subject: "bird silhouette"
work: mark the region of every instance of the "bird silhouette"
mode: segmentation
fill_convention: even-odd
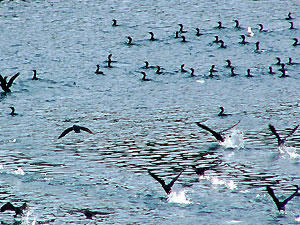
[[[170,194],[171,192],[172,187],[177,180],[184,170],[183,168],[178,175],[171,180],[169,184],[166,185],[164,181],[156,175],[154,174],[149,170],[147,170],[150,175],[157,181],[161,184],[164,190],[167,194]]]
[[[8,82],[7,81],[7,76],[4,77],[4,79],[0,73],[0,83],[1,83],[0,85],[4,92],[6,93],[11,92],[10,88],[12,85],[14,81],[20,74],[18,71],[18,73],[12,76]]]
[[[208,127],[204,125],[199,122],[196,122],[197,125],[207,131],[211,133],[218,141],[223,142],[225,141],[225,139],[222,134],[222,133],[231,129],[236,126],[241,122],[239,120],[237,123],[230,127],[226,129],[219,132],[217,132]]]
[[[276,136],[278,142],[278,146],[280,146],[284,145],[287,138],[294,134],[294,133],[298,128],[300,124],[299,124],[293,128],[293,129],[285,138],[281,138],[277,132],[274,126],[270,124],[269,123],[269,128],[272,133]]]
[[[8,210],[9,211],[15,211],[15,213],[14,217],[16,217],[18,215],[22,215],[24,210],[28,207],[26,203],[25,203],[21,206],[20,207],[16,207],[9,202],[8,202],[1,207],[1,212],[4,212]]]
[[[268,185],[267,184],[266,189],[268,193],[272,198],[276,205],[278,209],[278,211],[285,210],[285,205],[296,196],[298,195],[299,188],[298,185],[294,185],[296,188],[295,192],[283,201],[279,201],[277,197],[276,197],[272,188]]]
[[[72,127],[68,128],[62,132],[62,134],[57,138],[59,139],[63,137],[69,133],[69,132],[74,131],[76,132],[74,133],[80,133],[81,130],[85,131],[89,133],[94,134],[92,131],[85,127],[74,125]]]

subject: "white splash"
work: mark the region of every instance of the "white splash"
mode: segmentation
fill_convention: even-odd
[[[19,167],[18,169],[12,172],[13,174],[18,175],[24,175],[25,173],[23,169]]]
[[[22,224],[27,224],[36,225],[36,218],[34,215],[32,219],[31,216],[32,214],[33,216],[33,213],[31,209],[29,208],[26,213],[26,215],[22,217]]]
[[[247,30],[248,33],[247,36],[252,37],[254,36],[254,32],[253,34],[251,27],[248,27]]]
[[[233,190],[237,188],[237,186],[235,182],[231,180],[227,182],[226,180],[220,179],[217,177],[205,176],[204,179],[206,179],[210,181],[211,181],[212,185],[216,186],[221,185],[225,185],[228,189]]]
[[[289,158],[293,159],[297,159],[300,158],[300,154],[298,153],[296,148],[295,147],[285,146],[284,145],[279,147],[278,148],[281,154],[285,154],[285,155],[289,156]]]
[[[186,191],[187,192],[186,190],[183,190],[177,193],[174,191],[171,192],[168,196],[168,202],[172,203],[187,204],[191,204],[192,202],[187,199],[185,195]]]
[[[241,149],[239,148],[244,148],[244,146],[243,133],[240,131],[235,129],[233,130],[232,130],[230,134],[226,135],[224,142],[219,143],[226,148],[236,148]]]
[[[215,185],[225,185],[225,181],[218,178],[217,177],[213,177],[211,180],[212,184]]]
[[[204,83],[206,81],[202,80],[196,80],[197,83]]]
[[[237,186],[234,182],[234,181],[231,180],[227,183],[225,183],[226,187],[231,190],[233,190],[237,188]]]

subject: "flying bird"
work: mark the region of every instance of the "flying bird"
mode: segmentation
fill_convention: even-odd
[[[147,170],[150,175],[157,181],[160,183],[167,194],[170,194],[171,192],[172,187],[177,180],[184,170],[183,168],[178,175],[170,181],[170,183],[166,185],[164,181],[156,175],[154,174],[149,170]]]
[[[202,128],[211,133],[218,141],[223,142],[225,141],[225,138],[224,138],[222,133],[231,129],[236,126],[241,122],[239,120],[237,123],[230,127],[222,131],[218,132],[215,131],[204,125],[199,122],[196,122],[197,125]]]
[[[25,202],[22,206],[18,207],[13,206],[10,202],[8,202],[1,207],[1,212],[4,212],[8,210],[11,211],[15,211],[15,213],[14,217],[16,217],[18,215],[22,215],[24,210],[28,207],[26,203]]]
[[[285,205],[296,196],[298,195],[299,188],[298,185],[294,185],[296,188],[295,192],[290,196],[283,201],[280,202],[277,197],[276,197],[272,188],[268,185],[267,187],[266,185],[266,189],[268,193],[272,198],[276,205],[278,209],[278,211],[285,210]]]
[[[294,134],[294,132],[298,129],[300,124],[299,124],[293,128],[293,129],[285,138],[281,138],[277,132],[274,126],[270,124],[269,123],[269,128],[272,133],[276,136],[278,142],[278,146],[280,146],[284,145],[287,138]]]
[[[89,133],[94,134],[92,131],[85,127],[74,125],[72,127],[68,128],[62,132],[62,134],[57,138],[59,139],[65,136],[66,135],[70,132],[74,130],[76,134],[77,133],[80,133],[81,130],[85,131]]]
[[[0,85],[4,92],[6,93],[11,92],[10,88],[12,85],[14,81],[20,74],[18,71],[18,73],[12,76],[8,82],[7,81],[7,76],[4,77],[4,79],[0,73],[0,83],[1,83]]]

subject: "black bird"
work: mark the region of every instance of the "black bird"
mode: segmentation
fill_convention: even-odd
[[[281,65],[281,59],[278,57],[276,57],[277,61],[275,64],[276,65]]]
[[[220,45],[221,43],[220,48],[226,48],[228,47],[224,45],[224,41],[223,40],[219,40]]]
[[[220,42],[219,37],[220,36],[214,36],[215,38],[216,39],[212,42],[215,43],[219,43]]]
[[[197,76],[194,74],[194,69],[193,68],[189,69],[191,70],[190,76],[193,77]]]
[[[172,179],[170,183],[166,185],[164,181],[156,175],[154,174],[148,169],[149,170],[147,170],[150,175],[157,181],[161,184],[164,190],[167,194],[170,194],[171,192],[172,187],[177,180],[184,170],[183,168],[178,175],[174,178]]]
[[[295,133],[295,132],[298,128],[300,124],[299,124],[293,128],[293,129],[286,137],[282,138],[280,137],[275,128],[273,125],[269,124],[269,128],[270,130],[275,136],[277,138],[278,144],[279,147],[285,144],[286,139]]]
[[[127,39],[128,37],[128,43],[126,44],[130,45],[133,45],[132,40],[133,40],[132,37],[128,36]]]
[[[117,20],[115,19],[112,20],[113,22],[112,26],[119,26],[117,24]]]
[[[157,65],[156,68],[157,68],[156,73],[157,74],[162,74],[164,72],[160,71],[161,69],[161,67]]]
[[[224,109],[221,105],[221,107],[219,107],[221,111],[218,113],[218,116],[222,117],[231,115],[232,114],[228,114],[224,113]]]
[[[294,26],[293,22],[289,22],[290,24],[289,30],[290,29],[297,29],[295,28],[294,27]]]
[[[184,69],[185,64],[183,64],[182,63],[180,72],[184,73],[188,72],[188,71]]]
[[[233,28],[240,29],[241,29],[240,24],[239,26],[239,21],[237,20],[233,20],[235,23],[235,27]]]
[[[15,108],[13,107],[9,107],[11,110],[10,116],[11,114],[11,116],[15,116],[19,114],[15,113]]]
[[[200,167],[198,168],[194,165],[191,166],[196,173],[196,174],[200,176],[204,176],[204,172],[207,170],[212,168],[213,167],[215,166],[205,167]]]
[[[28,207],[26,203],[25,202],[22,206],[18,207],[13,206],[10,202],[8,202],[1,207],[1,212],[4,212],[8,210],[11,211],[15,211],[15,213],[14,217],[16,217],[18,215],[23,215],[23,211],[27,209],[27,207]]]
[[[222,22],[220,21],[218,21],[218,25],[217,28],[219,29],[221,29],[226,28],[222,26]]]
[[[276,74],[275,71],[274,73],[271,66],[269,66],[269,70],[268,73],[271,74]]]
[[[255,48],[254,52],[259,53],[261,53],[265,51],[261,49],[260,49],[259,45],[260,43],[258,40],[255,44],[256,46],[256,50]]]
[[[108,67],[111,68],[112,66],[111,67],[112,59],[111,61],[112,54],[109,54],[108,57]]]
[[[291,39],[294,40],[293,46],[297,46],[300,45],[300,43],[298,43],[298,39],[296,38]]]
[[[211,78],[214,78],[215,75],[214,75],[212,70],[211,71],[210,69],[209,74],[208,76]]]
[[[225,67],[230,68],[232,68],[232,65],[230,60],[228,59],[226,60],[227,64]]]
[[[263,24],[258,24],[259,28],[259,32],[267,32],[267,30],[263,30]]]
[[[296,63],[292,62],[292,58],[290,57],[289,56],[287,65],[295,65],[299,63]]]
[[[281,68],[278,70],[282,72],[285,71],[286,71],[285,64],[283,63],[279,64],[281,65]]]
[[[177,24],[180,26],[179,33],[185,33],[188,32],[183,30],[183,25],[181,24]]]
[[[182,38],[182,42],[186,42],[186,40],[185,36],[182,35],[181,38]]]
[[[204,34],[200,33],[200,29],[198,28],[196,28],[197,34],[196,32],[196,36],[200,36]]]
[[[281,78],[289,77],[290,76],[286,74],[287,69],[286,71],[286,69],[281,70],[280,68],[281,73],[282,73],[280,77]]]
[[[213,68],[215,68],[215,65],[212,65],[210,71],[211,72],[219,72]]]
[[[147,69],[151,68],[149,66],[149,62],[147,61],[143,62],[145,63],[145,66],[141,68]]]
[[[107,215],[111,213],[107,212],[93,211],[88,210],[90,209],[85,209],[81,211],[79,212],[81,212],[85,215],[87,219],[92,219],[92,217],[98,214],[101,215]]]
[[[156,39],[155,40],[153,32],[149,32],[150,36],[151,34],[150,41],[155,41]]]
[[[267,191],[270,196],[271,196],[277,207],[278,211],[282,211],[281,210],[285,211],[285,205],[296,196],[298,195],[299,188],[298,185],[294,185],[296,188],[295,192],[290,196],[283,201],[279,201],[277,197],[276,197],[272,188],[268,185],[267,184],[266,189]]]
[[[292,20],[293,18],[291,16],[292,13],[290,12],[288,13],[288,17],[284,19],[288,20]]]
[[[245,42],[245,37],[246,39],[245,35],[240,35],[242,39],[241,43],[240,41],[239,43],[244,45],[250,43],[246,41]]]
[[[234,72],[235,68],[236,67],[231,67],[231,76],[233,77],[238,75],[238,74]]]
[[[222,131],[218,132],[217,132],[202,124],[200,122],[196,122],[197,125],[202,128],[211,133],[218,141],[223,142],[225,141],[225,139],[222,134],[222,133],[231,129],[237,125],[238,125],[240,121],[238,122],[232,126]]]
[[[14,81],[20,74],[19,71],[18,73],[14,75],[10,78],[9,82],[7,82],[7,78],[5,75],[4,79],[0,73],[0,83],[1,83],[0,85],[4,92],[6,93],[11,92],[10,88],[12,85]]]
[[[32,80],[38,80],[37,75],[37,71],[35,70],[33,70],[33,74],[34,72]]]
[[[250,69],[247,69],[247,73],[246,77],[250,78],[251,77],[255,77],[252,75],[251,75],[250,71],[251,73]]]
[[[175,33],[175,38],[180,38],[179,33],[177,30]]]
[[[62,132],[62,134],[57,138],[59,139],[63,137],[67,134],[72,131],[75,131],[75,133],[80,133],[81,130],[85,131],[89,133],[94,134],[92,131],[85,127],[74,125],[72,127],[68,128]]]
[[[146,78],[146,73],[144,72],[140,72],[143,74],[142,81],[151,81],[151,79]]]
[[[95,74],[102,74],[103,76],[104,72],[102,71],[100,71],[100,65],[96,65],[97,69],[96,68]]]

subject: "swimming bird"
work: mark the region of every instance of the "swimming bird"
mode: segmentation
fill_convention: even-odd
[[[95,74],[102,74],[103,76],[104,72],[102,71],[100,71],[100,65],[96,65],[97,69],[96,68]]]
[[[15,113],[15,108],[13,107],[9,107],[11,110],[10,116],[11,114],[11,116],[15,116],[19,114]]]
[[[292,20],[293,18],[291,16],[292,13],[290,12],[288,13],[288,17],[284,19],[287,20]]]
[[[9,202],[8,202],[1,207],[1,212],[4,212],[8,210],[9,211],[15,211],[15,213],[14,217],[18,216],[19,215],[23,215],[23,211],[27,209],[27,207],[28,207],[26,203],[25,203],[21,206],[20,207],[16,207]]]
[[[263,24],[258,24],[259,28],[259,32],[267,32],[267,30],[263,30]]]
[[[295,133],[295,132],[298,128],[300,124],[299,124],[293,128],[287,136],[283,138],[280,137],[275,128],[273,125],[269,124],[269,128],[273,135],[275,135],[275,136],[277,139],[278,143],[278,147],[279,147],[285,144],[286,139]]]
[[[288,77],[290,76],[286,74],[286,71],[288,70],[282,69],[284,70],[280,70],[282,74],[281,74],[280,78],[283,78]]]
[[[285,71],[286,71],[285,64],[283,63],[279,64],[281,65],[281,68],[278,70],[282,72]]]
[[[295,192],[287,198],[285,200],[281,201],[279,201],[277,197],[276,197],[272,188],[270,188],[272,187],[268,185],[267,184],[266,189],[268,193],[271,197],[275,203],[277,207],[278,211],[282,211],[281,210],[285,211],[285,205],[296,196],[298,195],[299,188],[298,185],[294,185],[296,188]]]
[[[182,38],[182,42],[186,42],[186,40],[185,36],[182,35],[181,38]]]
[[[289,56],[287,65],[295,65],[299,63],[292,62],[292,58],[290,57]]]
[[[117,24],[117,20],[115,19],[111,20],[113,21],[112,26],[119,26]]]
[[[290,24],[289,30],[290,29],[296,29],[294,26],[293,22],[289,22]]]
[[[250,69],[247,69],[247,73],[246,77],[250,78],[251,77],[255,77],[252,75],[251,75],[250,71],[251,73]]]
[[[180,72],[184,73],[188,72],[188,71],[184,69],[185,64],[183,64],[182,63]]]
[[[220,42],[219,37],[220,36],[214,36],[215,38],[216,39],[212,42],[215,43],[219,43]]]
[[[226,28],[222,26],[222,22],[220,21],[216,22],[218,23],[218,26],[215,28],[220,29]]]
[[[254,32],[253,34],[251,27],[248,27],[247,30],[248,33],[247,36],[252,37],[254,36]]]
[[[216,139],[217,140],[221,142],[224,142],[225,140],[225,136],[224,138],[222,133],[231,129],[236,126],[241,122],[239,120],[237,123],[230,127],[222,131],[218,132],[215,131],[205,125],[201,124],[200,122],[196,122],[197,125],[207,131],[211,133]]]
[[[276,74],[275,71],[274,73],[271,66],[269,66],[269,70],[268,73],[271,74]]]
[[[109,54],[108,57],[108,67],[111,68],[112,66],[111,65],[112,61],[111,56],[112,58],[112,54]]]
[[[232,65],[230,60],[228,59],[226,60],[227,64],[225,67],[230,68],[232,68]]]
[[[235,23],[235,27],[233,28],[240,29],[241,29],[240,24],[239,26],[239,21],[237,20],[233,20]]]
[[[181,24],[177,24],[180,26],[179,33],[185,33],[188,32],[183,30],[183,25]]]
[[[221,111],[218,113],[218,116],[223,117],[231,115],[232,114],[228,114],[224,113],[224,107],[221,106],[219,107]]]
[[[84,209],[84,210],[79,211],[81,212],[85,215],[87,219],[92,219],[92,217],[98,214],[101,215],[105,215],[112,214],[108,212],[92,211],[88,209]]]
[[[156,73],[157,74],[162,74],[164,72],[160,71],[161,69],[161,67],[157,65],[156,68],[157,68]]]
[[[210,69],[209,74],[208,76],[211,78],[214,78],[215,75],[214,75],[212,70],[211,71]]]
[[[236,67],[231,67],[231,76],[233,77],[238,75],[238,74],[234,72],[235,68]]]
[[[291,39],[294,40],[293,46],[297,46],[300,45],[300,43],[298,43],[298,39],[296,38]]]
[[[200,167],[198,168],[194,165],[191,166],[194,171],[195,171],[197,175],[202,176],[204,176],[205,171],[214,167],[216,166],[214,165],[215,166],[205,167]]]
[[[156,175],[154,174],[148,169],[147,172],[148,170],[149,175],[151,175],[154,179],[160,183],[164,190],[167,194],[170,194],[173,186],[174,184],[180,176],[184,170],[185,169],[181,169],[180,173],[170,181],[170,183],[166,185],[164,181]]]
[[[219,43],[222,44],[218,47],[222,48],[226,48],[228,47],[224,45],[224,41],[223,40],[219,40]]]
[[[255,44],[256,46],[256,50],[255,48],[254,52],[259,53],[261,53],[265,51],[266,50],[260,49],[260,45],[259,47],[260,43],[258,40]]]
[[[240,41],[239,43],[244,45],[250,43],[246,41],[245,40],[245,35],[240,35],[242,39],[241,43]]]
[[[210,72],[219,72],[213,68],[215,68],[215,65],[212,65],[210,69]]]
[[[18,73],[12,76],[8,82],[7,83],[7,78],[5,75],[4,79],[0,73],[0,83],[1,83],[0,85],[4,92],[6,93],[11,92],[10,88],[12,85],[14,81],[20,74],[18,71]]]
[[[180,38],[179,33],[177,30],[175,33],[175,38]]]
[[[276,61],[275,65],[281,65],[281,59],[278,57],[276,57],[277,63]]]
[[[129,45],[133,45],[132,40],[133,40],[132,37],[128,36],[127,35],[128,41],[127,45],[128,44]]]
[[[91,134],[94,134],[91,130],[85,127],[74,125],[72,127],[68,128],[62,132],[62,134],[57,138],[59,139],[63,137],[69,133],[69,132],[74,131],[76,133],[80,133],[81,130],[85,131]]]
[[[37,71],[35,70],[33,70],[33,74],[34,72],[32,80],[38,80],[37,75]]]
[[[149,32],[150,36],[151,34],[150,41],[155,41],[156,39],[155,40],[153,32]]]
[[[195,77],[196,75],[194,73],[194,69],[192,68],[190,68],[191,72],[190,75],[191,77]]]
[[[141,72],[143,75],[142,79],[140,80],[145,81],[151,81],[151,79],[146,78],[146,73],[145,72]]]
[[[196,28],[197,34],[196,32],[196,36],[200,36],[204,34],[200,33],[200,29],[198,28]]]

